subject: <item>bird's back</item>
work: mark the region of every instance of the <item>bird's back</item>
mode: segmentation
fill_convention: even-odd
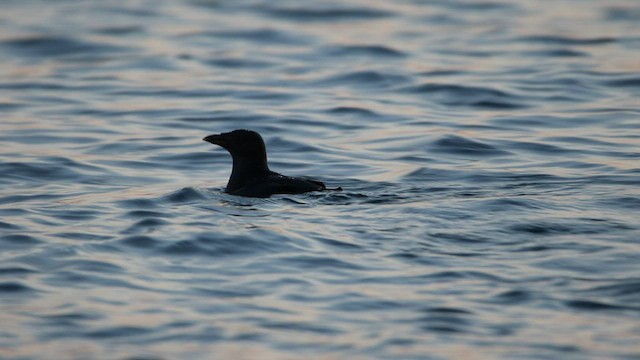
[[[275,172],[271,172],[265,177],[261,178],[257,178],[238,189],[227,192],[234,195],[253,197],[268,197],[275,194],[297,194],[314,191],[319,191],[326,190],[324,183],[307,179],[284,176]]]

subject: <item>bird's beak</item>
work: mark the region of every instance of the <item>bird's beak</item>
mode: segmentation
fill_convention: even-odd
[[[204,141],[221,146],[225,145],[228,142],[226,142],[224,137],[220,134],[215,134],[207,136],[202,140]]]

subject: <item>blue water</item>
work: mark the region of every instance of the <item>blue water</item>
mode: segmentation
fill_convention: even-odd
[[[640,3],[634,1],[364,0],[309,2],[255,0],[113,1],[4,1],[0,15],[0,359],[640,359]],[[266,140],[272,169],[291,176],[308,176],[345,191],[250,199],[223,194],[232,161],[223,149],[201,141],[204,136],[239,128],[256,129]]]

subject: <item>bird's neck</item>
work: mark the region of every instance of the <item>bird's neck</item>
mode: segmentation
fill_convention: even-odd
[[[247,184],[255,179],[267,176],[270,172],[267,164],[266,153],[264,157],[255,158],[233,157],[233,166],[231,175],[227,187],[227,192],[232,192],[246,186]]]

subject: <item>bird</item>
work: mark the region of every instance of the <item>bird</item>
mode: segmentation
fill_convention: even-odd
[[[336,190],[343,190],[340,188],[328,189],[323,182],[302,178],[285,176],[270,170],[268,166],[266,148],[263,138],[255,131],[243,129],[239,129],[229,132],[209,135],[203,138],[204,141],[220,146],[228,151],[232,155],[233,165],[231,174],[225,189],[226,193],[239,196],[265,198],[275,194],[298,194],[315,191]]]

